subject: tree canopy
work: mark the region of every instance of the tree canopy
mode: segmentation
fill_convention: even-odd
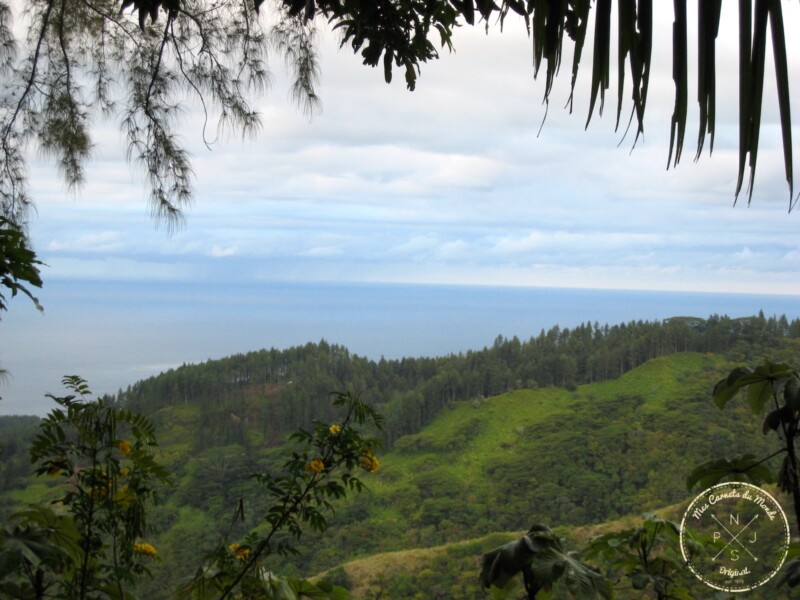
[[[91,128],[99,116],[118,118],[128,145],[128,159],[144,173],[154,215],[175,225],[192,194],[190,160],[176,133],[177,120],[189,97],[195,97],[206,112],[204,141],[214,137],[206,131],[211,117],[216,118],[218,131],[252,136],[260,125],[252,102],[268,85],[267,49],[277,49],[294,71],[293,96],[305,111],[313,111],[319,101],[314,88],[319,72],[314,39],[315,29],[327,23],[368,66],[382,65],[385,80],[390,83],[395,67],[403,70],[407,88],[414,90],[422,63],[438,58],[440,49],[453,49],[456,29],[463,25],[502,26],[509,17],[522,19],[533,42],[533,75],[544,73],[544,100],[548,99],[560,67],[565,44],[572,46],[571,84],[574,91],[587,40],[593,38],[588,125],[596,109],[601,112],[610,86],[612,43],[617,43],[617,127],[623,118],[623,97],[630,96],[630,122],[636,127],[636,140],[644,131],[653,44],[653,0],[619,0],[616,9],[617,26],[612,27],[612,0],[373,0],[271,0],[267,18],[264,0],[63,0],[26,0],[22,17],[28,33],[25,41],[19,39],[12,21],[12,4],[0,0],[0,66],[5,88],[0,100],[0,214],[22,224],[31,201],[26,190],[26,153],[31,144],[55,160],[68,187],[80,186],[85,177],[84,166],[92,151]],[[771,37],[780,112],[785,173],[792,207],[793,171],[789,82],[783,17],[780,0],[739,0],[739,158],[736,197],[742,192],[746,174],[748,199],[752,197],[758,153],[767,41]],[[696,154],[699,158],[706,143],[712,151],[716,129],[716,45],[722,1],[698,2],[696,46],[698,50],[697,80],[699,120]],[[667,165],[678,165],[684,148],[688,110],[689,17],[686,0],[675,0],[672,49],[675,96]]]

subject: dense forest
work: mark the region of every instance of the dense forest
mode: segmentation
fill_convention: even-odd
[[[615,325],[586,323],[572,329],[555,326],[526,341],[499,336],[489,348],[435,358],[430,357],[370,360],[350,353],[346,348],[323,341],[283,350],[261,350],[195,365],[187,365],[142,381],[108,399],[149,415],[165,407],[191,403],[201,406],[201,435],[195,442],[199,449],[231,443],[246,444],[248,424],[261,430],[265,443],[280,444],[285,433],[309,424],[312,418],[330,418],[329,392],[351,388],[385,415],[384,442],[390,448],[399,437],[418,432],[445,407],[459,401],[486,398],[511,390],[555,386],[573,389],[577,385],[614,379],[653,358],[686,351],[732,353],[744,360],[785,337],[800,338],[800,319],[789,322],[785,316],[765,318],[763,312],[755,317],[737,319],[714,315],[707,319],[680,317],[659,321],[636,321]]]
[[[329,400],[331,390],[355,390],[386,415],[385,446],[380,452],[381,470],[368,481],[370,490],[336,507],[328,533],[304,536],[300,556],[274,557],[270,566],[283,575],[306,576],[333,568],[327,576],[346,587],[370,590],[364,597],[419,598],[485,598],[476,578],[473,553],[483,551],[500,538],[453,547],[449,545],[523,530],[536,521],[564,528],[602,523],[681,503],[687,498],[686,476],[698,463],[748,452],[761,456],[769,451],[768,442],[744,403],[721,413],[711,401],[710,388],[734,366],[768,359],[796,363],[800,354],[800,321],[761,315],[748,318],[674,318],[659,322],[633,322],[612,326],[589,323],[571,330],[555,327],[525,341],[498,337],[489,348],[441,357],[375,361],[351,354],[346,348],[323,341],[284,350],[264,350],[181,367],[137,383],[102,401],[143,412],[157,424],[160,456],[175,477],[171,485],[160,491],[161,503],[151,516],[155,544],[165,561],[153,565],[154,580],[142,582],[140,590],[146,597],[161,598],[196,567],[197,548],[209,549],[229,532],[231,511],[241,504],[251,519],[265,510],[263,495],[249,474],[274,471],[287,453],[287,432],[314,419],[336,424],[338,417]],[[0,468],[0,515],[54,492],[53,481],[32,479],[26,448],[39,420],[32,417],[0,417],[4,448]],[[404,569],[359,575],[358,567],[344,562],[407,549],[442,548],[436,556],[443,574],[433,578],[434,566],[400,561]],[[236,535],[243,535],[251,522],[239,524]]]

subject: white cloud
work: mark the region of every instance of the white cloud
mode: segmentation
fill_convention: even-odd
[[[774,289],[773,272],[788,280],[798,277],[796,213],[789,215],[773,89],[767,84],[756,195],[749,209],[744,195],[732,208],[737,162],[735,80],[724,75],[735,71],[736,11],[726,5],[719,44],[718,133],[713,156],[693,162],[697,115],[692,101],[683,160],[677,169],[666,170],[670,118],[673,108],[670,47],[671,5],[657,3],[655,51],[645,135],[631,153],[632,134],[617,147],[623,133],[614,131],[616,105],[615,72],[602,120],[595,114],[586,132],[590,63],[587,56],[576,88],[574,115],[562,108],[569,94],[568,50],[541,133],[543,81],[532,81],[530,42],[521,21],[509,20],[504,33],[464,27],[455,33],[456,52],[424,65],[416,92],[406,92],[401,77],[386,86],[380,69],[367,69],[328,32],[321,37],[323,111],[310,122],[286,101],[286,77],[275,64],[275,87],[261,103],[264,129],[257,141],[218,140],[209,152],[201,142],[199,112],[188,113],[181,131],[192,152],[196,174],[196,202],[187,212],[187,226],[171,237],[153,229],[142,184],[123,161],[123,146],[115,123],[98,129],[96,160],[90,167],[88,185],[78,196],[66,195],[51,166],[36,160],[31,179],[40,211],[30,231],[53,277],[158,277],[240,279],[253,276],[310,279],[329,276],[334,263],[347,278],[423,281],[446,264],[445,280],[457,282],[541,284],[541,267],[530,277],[531,264],[552,265],[548,285],[565,279],[555,274],[569,271],[568,285],[602,286],[663,285],[669,288],[739,289],[740,283],[714,274],[739,269],[751,289]],[[800,72],[799,36],[790,35],[790,73]],[[792,28],[800,15],[800,7],[786,5],[786,22]],[[646,277],[633,269],[649,267],[671,278]],[[800,86],[792,77],[793,103],[800,103]]]
[[[234,256],[239,254],[239,249],[235,246],[223,246],[215,244],[212,247],[209,253],[210,256],[215,257],[223,257]]]
[[[123,246],[124,234],[118,231],[101,231],[94,233],[89,233],[62,240],[54,239],[47,244],[47,250],[52,251],[101,252],[108,252],[118,250]]]

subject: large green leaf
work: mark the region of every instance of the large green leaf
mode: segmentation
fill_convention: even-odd
[[[595,567],[579,560],[576,554],[560,552],[554,548],[550,548],[542,552],[536,554],[532,562],[531,567],[536,582],[542,587],[549,588],[563,577],[570,594],[577,600],[592,600],[596,598],[613,598],[613,592],[607,580]]]
[[[766,361],[753,370],[747,367],[739,367],[730,372],[727,378],[720,380],[715,386],[713,392],[714,402],[721,409],[743,389],[747,388],[747,403],[755,414],[760,414],[766,403],[772,397],[773,392],[784,391],[773,388],[776,384],[785,386],[788,380],[799,377],[797,373],[789,364]]]
[[[764,463],[758,461],[754,455],[748,454],[731,459],[721,459],[709,461],[698,466],[691,472],[686,481],[687,489],[692,490],[696,485],[701,489],[706,489],[723,481],[747,479],[755,485],[760,485],[764,483],[770,483],[774,481],[774,472]]]

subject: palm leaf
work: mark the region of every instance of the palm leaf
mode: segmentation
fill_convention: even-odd
[[[700,118],[696,160],[700,157],[704,145],[706,133],[710,135],[710,152],[713,152],[715,125],[715,94],[716,90],[715,81],[716,77],[715,62],[715,42],[718,35],[722,0],[710,0],[699,4],[698,19],[698,100],[700,108]]]
[[[675,18],[673,26],[673,79],[676,87],[675,106],[671,121],[671,127],[669,153],[667,167],[671,163],[676,167],[680,159],[684,142],[687,113],[687,97],[688,93],[687,70],[687,13],[685,0],[674,0]],[[674,152],[674,164],[672,159]]]
[[[750,112],[747,125],[746,150],[749,155],[750,176],[748,186],[748,205],[752,198],[758,151],[758,144],[760,132],[765,66],[766,42],[766,31],[768,20],[769,6],[766,0],[757,0],[755,6],[754,22],[750,66],[750,99],[748,105]]]
[[[587,30],[590,10],[591,7],[590,0],[576,0],[572,7],[572,15],[574,27],[569,33],[574,42],[571,87],[568,103],[571,114],[573,105],[574,91]]]
[[[588,127],[599,94],[600,100],[599,113],[602,117],[605,93],[609,86],[609,80],[610,32],[611,0],[598,0],[596,7],[593,66],[590,105],[586,125]]]
[[[750,0],[739,0],[739,158],[737,183],[735,192],[736,198],[742,189],[746,159],[749,147],[750,104],[751,56],[752,5]]]
[[[770,29],[772,34],[773,48],[781,125],[786,179],[789,187],[790,197],[790,211],[792,205],[791,200],[793,193],[793,170],[790,105],[790,98],[784,27],[781,5],[779,0],[773,0],[770,4]]]

